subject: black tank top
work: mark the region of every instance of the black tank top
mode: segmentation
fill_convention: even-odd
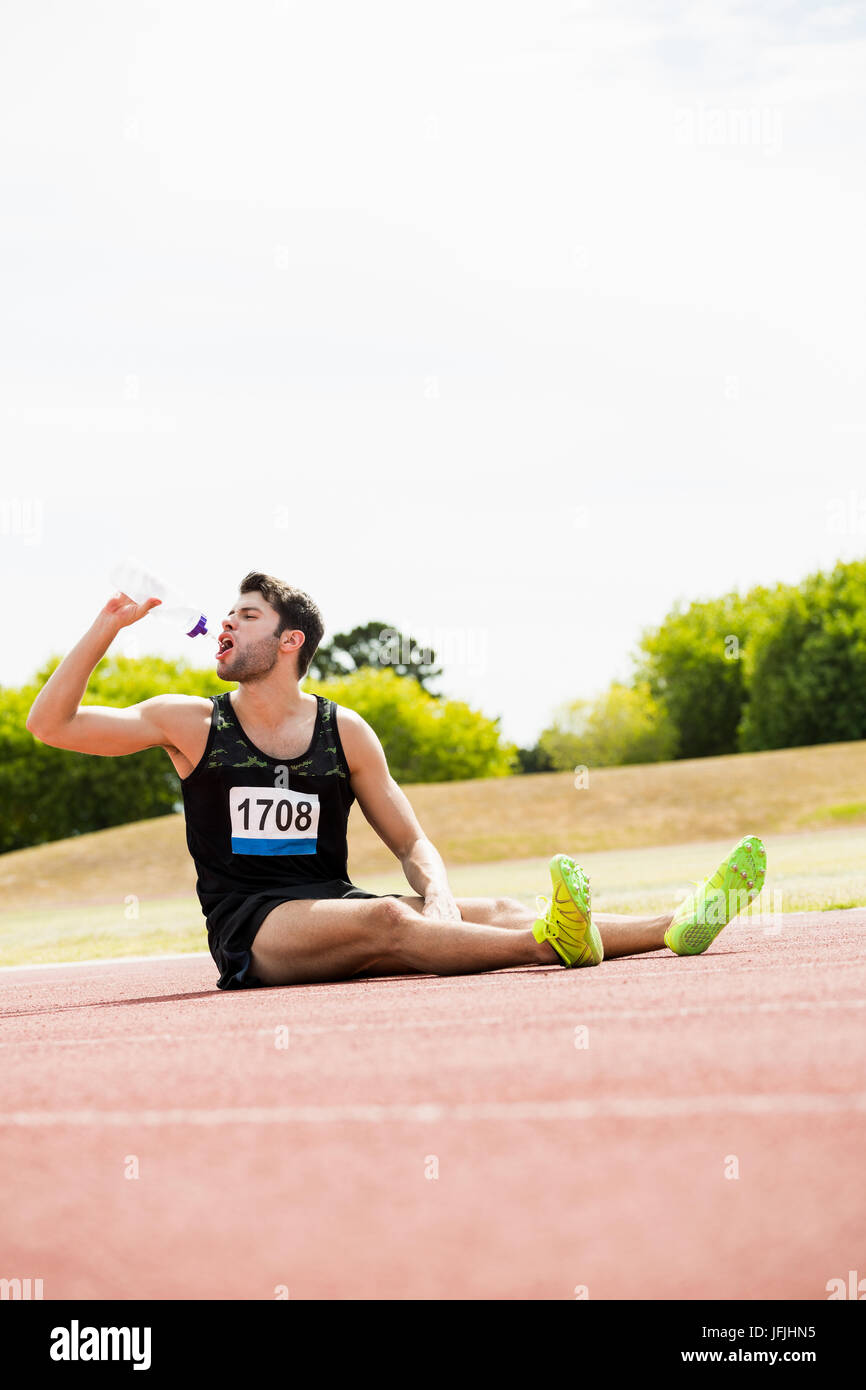
[[[192,773],[181,782],[186,821],[187,843],[198,873],[196,889],[206,918],[228,894],[255,894],[267,889],[347,878],[347,819],[354,796],[350,785],[349,770],[339,737],[335,703],[317,694],[317,715],[311,743],[303,754],[292,760],[271,758],[256,747],[241,728],[227,691],[213,697],[211,725],[205,751]]]

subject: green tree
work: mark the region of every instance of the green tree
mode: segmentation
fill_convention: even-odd
[[[550,755],[540,746],[539,742],[532,746],[523,748],[518,747],[517,751],[518,769],[520,773],[531,774],[550,771],[554,770]]]
[[[390,669],[399,676],[410,677],[431,694],[428,684],[443,675],[437,664],[435,652],[410,635],[400,633],[398,629],[385,623],[374,621],[354,628],[348,633],[337,633],[327,642],[320,644],[309,670],[312,677],[319,680],[338,678],[368,666],[378,670]]]
[[[386,669],[377,670],[368,666],[340,678],[311,683],[307,686],[358,712],[373,728],[381,740],[394,778],[410,783],[433,782],[509,775],[516,767],[516,748],[502,739],[498,719],[491,719],[461,701],[433,697],[415,681],[407,680]]]
[[[740,727],[740,745],[743,750],[790,747],[866,738],[866,560],[838,564],[830,573],[820,572],[808,576],[795,590],[780,585],[767,604],[750,640],[746,663],[746,676],[751,694]]]
[[[556,770],[565,770],[580,766],[612,766],[663,761],[671,759],[676,739],[675,730],[664,706],[654,699],[647,685],[641,684],[632,688],[616,682],[595,700],[577,700],[562,706],[540,737],[539,746]]]
[[[755,588],[744,596],[732,592],[719,599],[692,603],[686,608],[677,605],[658,628],[644,633],[637,652],[635,682],[647,685],[654,699],[664,706],[676,734],[674,757],[691,758],[736,752],[738,745],[738,731],[747,696],[743,657],[769,595],[767,589]]]

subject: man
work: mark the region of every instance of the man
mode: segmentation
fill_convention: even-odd
[[[181,779],[189,848],[198,872],[197,888],[222,989],[410,973],[461,974],[532,964],[594,965],[610,958],[669,947],[680,954],[698,954],[761,889],[765,865],[764,847],[753,836],[741,841],[718,871],[670,915],[647,918],[591,915],[589,884],[583,871],[565,854],[552,859],[553,896],[540,919],[516,899],[454,899],[441,856],[425,835],[406,796],[392,779],[378,736],[357,713],[300,688],[325,628],[321,614],[309,595],[261,572],[250,572],[223,622],[217,661],[221,677],[239,688],[210,698],[162,694],[125,709],[80,706],[90,674],[120,629],[142,619],[160,600],[137,603],[121,593],[112,596],[81,640],[59,665],[33,704],[26,726],[43,743],[84,753],[116,757],[156,746],[164,748]],[[396,857],[414,894],[373,895],[348,881],[346,827],[353,800]]]

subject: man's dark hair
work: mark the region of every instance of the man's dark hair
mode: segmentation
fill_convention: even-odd
[[[284,630],[301,630],[306,640],[297,653],[297,676],[299,680],[305,675],[324,634],[324,624],[321,612],[311,597],[305,592],[291,586],[272,576],[256,571],[247,574],[240,582],[239,593],[257,592],[278,612],[280,619],[275,635],[280,636]]]

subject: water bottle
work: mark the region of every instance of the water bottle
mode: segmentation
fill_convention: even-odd
[[[183,631],[188,636],[207,635],[207,619],[197,608],[189,605],[169,586],[130,557],[113,568],[110,574],[110,581],[119,591],[139,604],[152,597],[161,599],[160,608],[152,610],[158,617]]]

